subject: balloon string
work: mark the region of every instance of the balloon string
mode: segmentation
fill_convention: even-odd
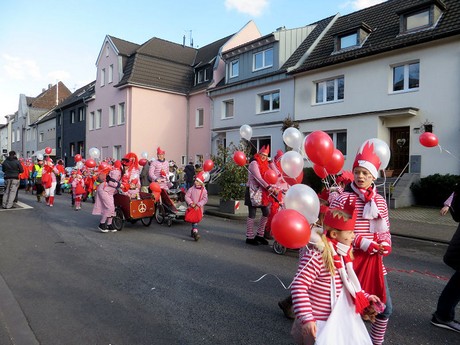
[[[460,160],[459,158],[454,155],[448,150],[442,148],[441,145],[438,145],[438,147],[439,147],[441,154],[443,150],[454,158],[458,160]]]
[[[286,287],[285,285],[279,277],[273,274],[267,273],[262,275],[261,277],[254,281],[252,281],[250,282],[256,283],[260,281],[267,276],[273,276],[278,280],[285,290],[290,289],[293,283],[296,279],[304,270],[311,261],[313,258],[312,256],[308,261],[302,268],[294,277],[290,284]]]

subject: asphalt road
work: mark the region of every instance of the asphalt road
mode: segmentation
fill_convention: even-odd
[[[245,244],[245,222],[206,216],[200,226],[201,240],[195,243],[190,236],[190,227],[181,221],[169,226],[152,223],[150,227],[127,223],[122,232],[101,234],[97,229],[99,217],[91,215],[92,204],[84,203],[81,211],[76,212],[70,206],[70,196],[57,196],[55,207],[49,208],[21,190],[20,199],[34,208],[0,211],[0,344],[110,344],[114,345],[175,344],[292,344],[290,336],[291,321],[285,319],[276,302],[289,294],[274,276],[288,286],[296,270],[297,252],[289,251],[284,255],[276,255],[269,246],[252,247]],[[386,260],[394,307],[385,344],[454,344],[459,342],[459,334],[431,326],[429,322],[439,294],[452,272],[441,260],[446,244],[394,237],[393,253]],[[253,282],[266,273],[270,274],[257,283]]]

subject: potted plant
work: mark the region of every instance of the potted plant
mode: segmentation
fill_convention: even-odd
[[[215,181],[219,186],[220,190],[219,194],[220,198],[219,209],[222,212],[235,214],[247,212],[244,206],[244,198],[248,172],[246,167],[238,166],[233,160],[233,155],[235,151],[242,151],[246,153],[247,148],[239,149],[232,142],[228,148],[222,145],[219,146],[217,155],[212,157],[214,163],[217,171],[219,171],[218,176],[216,176]]]

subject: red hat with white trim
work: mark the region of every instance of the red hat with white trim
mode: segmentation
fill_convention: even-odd
[[[163,151],[159,146],[157,149],[157,155],[164,155],[165,153],[164,149]]]
[[[349,196],[342,208],[330,208],[326,213],[323,224],[328,227],[342,231],[354,231],[357,215],[357,211],[355,207],[355,199],[351,200]]]
[[[374,178],[378,178],[378,170],[380,169],[381,163],[379,156],[375,153],[374,148],[374,144],[371,142],[366,142],[363,146],[361,152],[358,151],[353,165],[353,169],[359,166],[367,169],[371,173]]]
[[[270,150],[270,149],[269,145],[264,146],[266,145],[264,145],[259,151],[259,152],[257,153],[262,154],[269,156]]]
[[[205,178],[204,171],[199,172],[196,176],[195,179],[196,180],[203,184],[205,183]]]

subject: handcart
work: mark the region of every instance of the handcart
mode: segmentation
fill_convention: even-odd
[[[158,224],[162,224],[166,221],[168,226],[170,227],[174,219],[184,219],[187,206],[185,200],[185,192],[181,189],[172,189],[168,191],[161,189],[160,197],[156,204],[155,217]]]
[[[121,231],[124,225],[125,220],[135,224],[139,219],[145,227],[150,226],[150,225],[155,214],[155,200],[152,194],[148,193],[140,192],[138,198],[134,199],[130,198],[130,196],[122,194],[114,194],[115,211],[116,215],[113,219],[112,224],[116,230]]]

